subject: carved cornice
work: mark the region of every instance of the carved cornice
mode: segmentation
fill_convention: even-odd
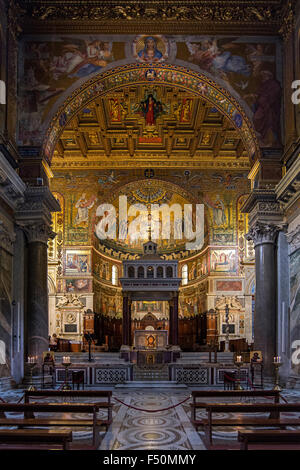
[[[38,241],[46,244],[50,238],[54,238],[56,234],[51,230],[51,212],[57,212],[61,210],[58,202],[54,197],[48,187],[44,186],[39,187],[27,187],[25,194],[25,201],[18,205],[16,212],[16,220],[18,224],[24,231],[30,244],[30,242]]]
[[[15,235],[14,231],[9,230],[5,224],[0,218],[0,247],[12,254],[13,252],[13,244],[15,240]]]
[[[249,213],[249,225],[251,226],[258,222],[265,222],[276,223],[281,222],[283,217],[283,213],[280,204],[277,200],[275,191],[268,189],[254,189],[249,196],[245,202],[242,208],[242,213]]]
[[[300,249],[300,225],[297,225],[296,228],[287,234],[287,240],[290,245],[291,251],[295,251],[298,249]]]
[[[294,162],[280,182],[275,189],[277,195],[277,199],[282,203],[285,209],[292,205],[300,196],[300,158],[299,154],[297,158]]]
[[[258,31],[268,33],[277,33],[280,29],[284,35],[290,29],[291,15],[293,16],[293,0],[289,2],[292,6],[287,8],[286,1],[280,0],[242,0],[220,0],[198,1],[192,0],[174,1],[168,0],[160,1],[112,0],[108,1],[94,0],[87,0],[83,2],[69,0],[62,2],[55,0],[46,1],[40,0],[19,0],[19,4],[26,12],[24,19],[24,28],[35,32],[39,29],[44,32],[54,27],[57,33],[66,32],[66,26],[72,25],[73,32],[78,31],[110,33],[115,31],[121,33],[149,32],[149,26],[152,32],[173,32],[199,33],[199,25],[201,25],[201,34],[227,30],[252,34]]]
[[[278,235],[279,231],[285,231],[286,227],[284,224],[278,224],[278,225],[267,223],[257,222],[254,226],[250,228],[249,232],[244,236],[248,241],[252,240],[255,247],[259,245],[268,243],[270,244],[274,244]]]
[[[279,32],[286,41],[289,37],[292,31],[294,26],[295,16],[295,0],[289,0],[286,2],[286,6],[283,5],[282,14],[281,13],[282,23]]]
[[[26,187],[22,180],[8,162],[2,153],[0,151],[0,195],[10,207],[15,208],[18,204],[24,200],[24,194]]]

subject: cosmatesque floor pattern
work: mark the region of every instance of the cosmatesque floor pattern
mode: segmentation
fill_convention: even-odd
[[[99,450],[140,450],[144,449],[155,450],[204,450],[202,430],[196,431],[190,421],[190,399],[185,403],[174,408],[164,410],[180,402],[189,396],[191,390],[163,390],[142,388],[134,389],[113,390],[113,396],[126,404],[121,404],[114,400],[113,415],[113,422],[107,432],[102,434],[103,438]],[[218,428],[212,433],[215,445],[226,445],[236,442],[237,429],[227,428]],[[90,444],[92,436],[91,429],[73,428],[73,442],[83,447]],[[14,389],[6,392],[1,392],[0,397],[7,402],[16,402],[23,396],[23,390]],[[300,390],[285,390],[282,394],[289,402],[300,402]],[[162,410],[154,413],[150,413],[130,408],[128,405],[145,410]],[[225,418],[231,415],[226,413],[217,415],[220,418]],[[99,418],[105,417],[106,411],[99,411]],[[204,416],[205,410],[198,410],[198,416]],[[64,417],[78,417],[73,414],[64,414]],[[38,402],[47,402],[47,399],[42,399]],[[52,401],[61,402],[60,398]],[[84,418],[82,414],[77,418]],[[81,401],[90,401],[86,399]]]

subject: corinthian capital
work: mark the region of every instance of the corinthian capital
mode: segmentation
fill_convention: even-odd
[[[28,242],[30,243],[35,242],[39,242],[47,244],[49,239],[53,239],[55,237],[56,233],[52,231],[51,226],[43,222],[42,223],[24,224],[21,225],[27,237]]]
[[[257,222],[254,226],[250,228],[249,232],[244,236],[248,241],[252,240],[255,246],[266,243],[271,243],[271,244],[275,243],[277,236],[279,232],[285,229],[285,225],[281,224],[277,224]]]

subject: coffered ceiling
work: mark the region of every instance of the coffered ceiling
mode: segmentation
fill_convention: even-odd
[[[52,163],[53,168],[96,166],[94,167],[149,165],[160,166],[162,161],[168,162],[168,166],[176,166],[193,161],[197,166],[206,161],[222,161],[226,162],[239,160],[247,165],[248,157],[238,132],[230,121],[209,103],[186,92],[170,87],[158,86],[152,87],[132,86],[98,99],[83,109],[65,128],[57,144]]]

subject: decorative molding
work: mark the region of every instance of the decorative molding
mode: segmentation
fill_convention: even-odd
[[[281,202],[285,210],[291,206],[300,196],[300,158],[299,154],[297,158],[294,162],[280,182],[275,189],[277,195],[277,199]]]
[[[4,156],[0,150],[0,195],[11,208],[16,208],[16,206],[24,201],[24,195],[26,188],[26,186],[14,169],[13,169]]]
[[[71,1],[63,3],[57,0],[44,1],[40,0],[19,0],[19,4],[25,11],[23,22],[24,28],[32,31],[45,30],[56,28],[56,32],[69,32],[69,28],[76,27],[76,31],[87,32],[103,31],[102,24],[111,31],[117,28],[119,33],[134,32],[141,29],[145,35],[150,27],[164,32],[168,31],[175,32],[199,33],[199,26],[202,34],[228,29],[243,32],[263,32],[276,33],[280,30],[282,35],[286,36],[290,30],[294,14],[293,1],[289,1],[288,6],[284,0],[255,0],[249,1],[232,0],[228,1],[212,0],[208,1],[190,0],[176,1],[166,0],[162,2],[158,0],[146,1],[127,0],[129,1],[115,0],[104,1],[96,0],[87,0],[83,2]],[[145,31],[145,25],[149,28]]]
[[[82,308],[86,306],[80,301],[80,297],[84,297],[82,295],[70,294],[67,293],[60,297],[59,297],[58,301],[56,305],[56,309],[59,309],[67,307],[74,307],[82,309]]]
[[[290,245],[292,251],[295,251],[299,249],[300,247],[300,225],[297,225],[296,228],[287,234],[287,240]]]
[[[50,190],[47,186],[40,186],[36,187],[27,187],[24,196],[25,198],[23,202],[19,203],[16,209],[16,218],[19,224],[25,226],[29,226],[33,223],[39,225],[44,225],[51,226],[51,212],[58,212],[61,210],[58,202],[52,194]]]
[[[49,239],[53,239],[56,235],[48,224],[44,223],[35,223],[33,224],[19,224],[22,228],[24,231],[27,237],[28,243],[38,242],[47,244]]]
[[[14,231],[9,230],[8,228],[0,218],[0,247],[12,254],[13,252],[13,245],[16,237]]]
[[[284,2],[281,14],[281,18],[282,22],[279,32],[282,36],[285,41],[287,41],[294,28],[295,16],[295,0],[288,0],[288,2]],[[284,6],[284,3],[286,3],[286,6]]]
[[[283,231],[286,229],[286,225],[282,224],[274,225],[276,224],[257,222],[254,226],[250,228],[249,232],[244,236],[248,241],[252,239],[255,247],[261,244],[265,244],[267,243],[274,244],[278,235],[279,231]]]
[[[227,304],[229,308],[234,309],[240,310],[244,309],[240,301],[237,296],[229,296],[221,295],[223,296],[219,296],[216,298],[215,307],[216,309],[221,310],[225,309]]]
[[[242,213],[249,213],[249,225],[254,226],[257,222],[262,223],[278,223],[282,222],[283,216],[283,212],[279,202],[277,201],[276,192],[272,189],[254,189],[249,196],[245,202],[242,208]]]

